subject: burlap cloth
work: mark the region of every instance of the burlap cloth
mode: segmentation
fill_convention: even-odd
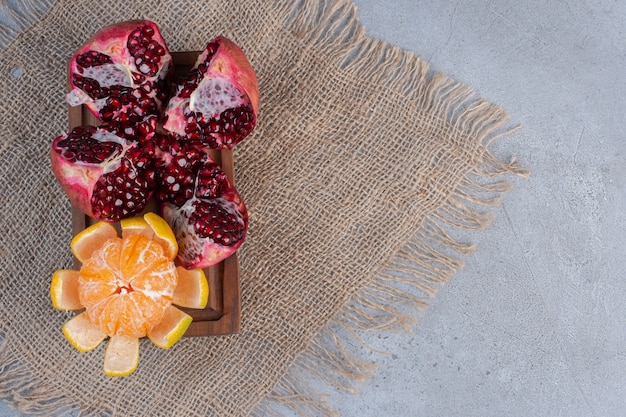
[[[527,174],[515,161],[503,162],[490,152],[488,143],[504,132],[506,115],[500,108],[473,97],[472,90],[441,75],[429,73],[427,64],[415,55],[366,37],[350,1],[146,1],[57,1],[50,10],[28,1],[13,23],[16,34],[9,25],[1,28],[0,39],[7,45],[0,57],[1,124],[0,165],[1,210],[0,285],[0,395],[24,412],[45,415],[67,412],[112,416],[266,416],[291,406],[306,415],[326,415],[332,413],[308,382],[320,379],[350,389],[351,379],[366,376],[372,368],[344,349],[343,338],[363,331],[410,328],[410,318],[400,304],[420,308],[463,263],[458,257],[472,249],[449,236],[453,228],[481,229],[489,222],[489,208],[510,185],[499,175],[507,173]],[[108,378],[101,373],[104,345],[86,355],[73,349],[61,334],[62,323],[74,314],[54,311],[47,294],[53,270],[71,266],[69,204],[50,171],[48,152],[51,140],[66,129],[65,65],[72,52],[99,27],[135,17],[157,21],[172,51],[199,50],[213,37],[221,33],[240,44],[258,73],[262,103],[257,131],[236,149],[236,181],[251,213],[249,237],[240,252],[242,295],[242,331],[237,336],[186,338],[166,352],[142,340],[139,370],[127,378]]]

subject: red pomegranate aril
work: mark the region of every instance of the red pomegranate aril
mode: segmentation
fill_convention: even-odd
[[[194,229],[199,237],[213,240],[214,242],[224,246],[230,246],[238,242],[243,238],[245,231],[245,227],[240,216],[227,210],[220,204],[214,201],[198,201],[194,203],[194,211],[189,218],[189,222],[194,225]]]
[[[100,219],[107,219],[120,220],[136,213],[144,208],[153,191],[154,185],[149,179],[154,177],[153,175],[146,178],[137,174],[136,167],[127,159],[122,159],[120,165],[116,170],[106,174],[99,178],[95,185],[91,199],[92,208],[94,217]]]
[[[142,34],[146,37],[152,37],[154,34],[154,30],[152,27],[146,26],[142,28]]]
[[[76,61],[81,67],[86,68],[108,64],[112,64],[113,62],[109,56],[96,51],[89,51],[77,56]]]

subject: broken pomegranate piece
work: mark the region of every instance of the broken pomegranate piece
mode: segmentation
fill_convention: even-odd
[[[67,97],[68,103],[73,106],[83,104],[100,120],[106,122],[110,121],[136,123],[149,115],[159,115],[168,96],[168,75],[173,65],[171,56],[166,44],[157,26],[153,22],[137,20],[124,22],[106,27],[100,30],[73,55],[69,64],[69,81],[72,88]]]
[[[206,49],[200,54],[195,64],[188,74],[177,82],[176,89],[168,104],[164,121],[164,129],[177,135],[184,136],[194,145],[201,148],[220,149],[231,149],[251,133],[256,124],[259,101],[258,84],[256,76],[250,64],[241,49],[231,41],[223,37],[218,37],[207,45]]]
[[[157,175],[160,186],[156,194],[157,198],[162,204],[162,215],[173,229],[179,248],[177,260],[182,266],[189,269],[206,267],[216,264],[234,253],[245,240],[248,224],[248,214],[244,203],[236,189],[220,166],[216,163],[204,152],[198,150],[187,140],[170,135],[155,135],[155,141],[158,158]]]
[[[156,115],[148,121],[143,121],[141,127],[112,123],[103,127],[85,126],[77,127],[68,133],[59,136],[53,141],[50,154],[52,169],[58,181],[72,203],[87,215],[103,221],[115,221],[135,215],[143,210],[154,192],[156,185],[155,156],[155,148],[149,139],[155,133],[148,131],[152,127],[156,127]],[[134,135],[136,130],[148,130],[147,138],[141,144]]]

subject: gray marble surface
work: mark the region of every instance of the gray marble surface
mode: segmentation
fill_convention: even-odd
[[[523,128],[495,144],[496,153],[505,157],[514,155],[533,172],[528,180],[512,178],[515,188],[494,211],[495,220],[485,233],[463,234],[462,239],[478,246],[463,268],[440,292],[411,334],[368,334],[364,341],[388,354],[375,353],[353,346],[365,359],[380,365],[374,377],[359,385],[357,395],[329,389],[331,404],[345,416],[442,417],[526,416],[615,417],[626,416],[626,197],[626,146],[624,120],[626,113],[626,2],[616,1],[467,0],[385,1],[357,0],[359,15],[369,35],[412,50],[430,62],[433,70],[446,72],[452,78],[474,87],[480,96],[504,107]],[[13,414],[6,404],[0,402],[0,417]]]

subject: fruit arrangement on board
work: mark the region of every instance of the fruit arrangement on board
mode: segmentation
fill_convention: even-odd
[[[159,347],[168,348],[181,338],[192,318],[172,304],[190,308],[205,308],[209,289],[202,269],[220,262],[234,253],[245,240],[248,226],[248,213],[242,198],[219,164],[212,160],[209,150],[231,149],[249,135],[256,126],[259,97],[257,80],[253,69],[241,49],[227,38],[219,37],[209,42],[187,74],[174,80],[172,56],[156,24],[145,19],[119,23],[102,28],[70,58],[67,101],[72,106],[83,105],[101,123],[97,126],[79,126],[53,140],[50,153],[52,171],[73,205],[98,222],[76,235],[70,245],[74,255],[82,264],[79,271],[59,270],[53,276],[50,293],[54,307],[63,310],[84,310],[64,324],[63,333],[73,346],[82,351],[92,350],[109,336],[105,357],[105,374],[117,376],[130,374],[137,368],[139,338],[146,336]],[[149,201],[158,202],[159,213],[145,213]]]

